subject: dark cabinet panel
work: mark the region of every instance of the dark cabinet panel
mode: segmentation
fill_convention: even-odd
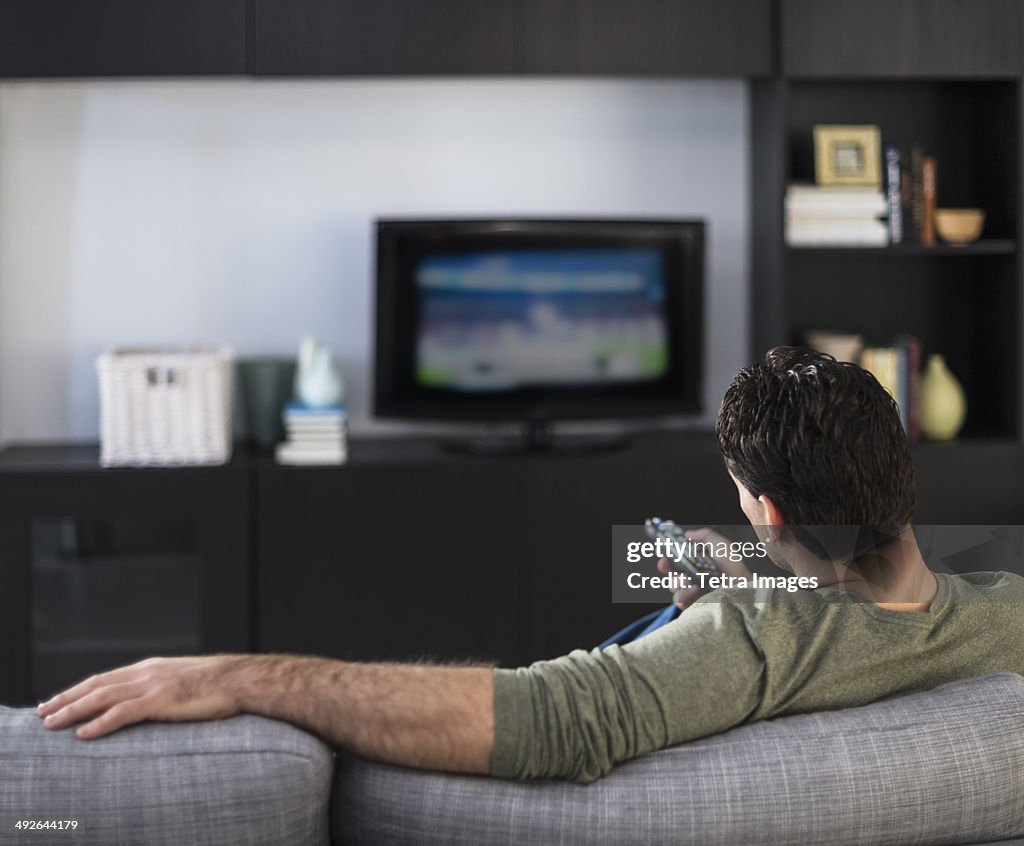
[[[611,602],[611,531],[614,524],[636,524],[649,516],[672,516],[692,524],[742,522],[735,491],[709,436],[642,439],[622,451],[588,456],[534,455],[499,459],[449,456],[428,442],[354,445],[354,462],[343,468],[295,469],[262,462],[258,469],[259,646],[262,651],[304,652],[352,659],[481,658],[516,665],[565,653],[575,647],[591,647],[652,608]]]
[[[532,455],[501,459],[451,456],[426,440],[354,443],[352,464],[339,468],[281,468],[266,460],[258,466],[259,649],[369,660],[409,659],[425,655],[441,659],[477,658],[514,666],[593,646],[656,606],[611,602],[612,526],[637,525],[648,516],[670,517],[690,526],[746,527],[734,486],[725,470],[711,436],[675,434],[646,436],[622,451],[593,455]],[[929,446],[914,449],[920,485],[920,521],[1017,525],[1021,520],[1023,452],[1019,444],[1005,442],[948,448]]]
[[[446,660],[473,659],[515,664],[519,653],[522,551],[521,475],[514,463],[481,460],[417,461],[385,459],[381,461],[338,468],[281,468],[268,461],[260,465],[258,493],[259,569],[259,648],[264,651],[310,653],[333,657],[366,660],[418,659],[421,655]]]
[[[615,74],[719,76],[764,76],[772,73],[772,44],[771,3],[766,0],[586,0],[524,0],[523,62],[526,73],[549,74]]]
[[[1024,449],[1016,441],[965,441],[952,448],[949,444],[925,445],[914,448],[913,453],[918,499],[914,522],[920,525],[994,525],[1019,526],[1024,518]],[[981,570],[991,569],[991,565],[975,563],[972,569]]]
[[[239,458],[227,467],[202,468],[102,470],[98,465],[97,448],[33,447],[0,452],[0,633],[8,647],[0,651],[0,704],[28,704],[88,675],[154,655],[175,655],[250,649],[249,510],[249,472]]]
[[[692,527],[745,525],[735,488],[710,437],[697,439],[676,435],[682,449],[669,438],[656,440],[662,448],[649,451],[640,448],[597,458],[560,458],[530,465],[528,528],[531,548],[523,578],[528,578],[529,614],[525,661],[556,657],[577,648],[590,649],[627,624],[660,606],[612,603],[612,527],[616,525],[641,525],[647,517],[658,516]],[[671,596],[666,589],[663,602],[667,604]]]
[[[168,76],[242,74],[246,68],[246,0],[45,0],[0,0],[0,77],[15,78],[114,76]]]
[[[510,0],[324,0],[254,0],[253,70],[262,75],[431,74],[510,73],[515,70],[516,3]]]
[[[1003,76],[1016,74],[1024,69],[1024,4],[1018,0],[783,0],[782,33],[782,66],[785,74],[795,77],[868,76],[911,77]]]

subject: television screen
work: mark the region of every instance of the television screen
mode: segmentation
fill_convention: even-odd
[[[666,326],[664,265],[659,251],[649,248],[594,248],[584,249],[535,249],[439,254],[422,257],[415,271],[420,319],[417,326],[416,379],[419,386],[470,392],[488,392],[555,385],[578,386],[661,379],[668,366],[668,331]]]
[[[502,221],[378,221],[376,407],[379,416],[517,420],[613,417],[686,412],[698,410],[701,363],[703,224],[684,221]]]

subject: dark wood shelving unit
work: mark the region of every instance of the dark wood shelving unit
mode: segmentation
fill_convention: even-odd
[[[773,56],[772,31],[772,3],[765,0],[688,0],[679,3],[657,0],[522,0],[522,71],[529,74],[554,75],[737,76],[770,76]]]
[[[779,26],[781,61],[790,77],[847,78],[855,76],[887,79],[956,78],[1013,76],[1024,71],[1024,5],[1017,0],[782,0]]]
[[[903,333],[920,338],[923,355],[942,353],[967,394],[968,414],[961,443],[983,438],[1020,439],[1022,419],[1021,280],[1021,142],[1022,90],[1019,78],[977,76],[936,77],[923,65],[919,78],[909,73],[889,80],[871,75],[864,66],[847,75],[836,69],[825,78],[788,74],[786,62],[772,82],[752,82],[753,266],[758,268],[752,291],[754,354],[781,343],[803,343],[809,331],[853,332],[864,335],[868,345],[887,345]],[[876,124],[881,128],[883,144],[895,144],[907,156],[915,145],[938,160],[938,207],[983,207],[987,220],[982,239],[968,246],[905,244],[882,247],[787,246],[784,236],[784,197],[787,184],[814,182],[813,127],[817,124]],[[830,32],[820,36],[840,40],[841,34]],[[825,0],[825,4],[847,7],[838,0]]]
[[[786,245],[786,250],[788,255],[819,255],[834,257],[852,257],[863,256],[873,258],[881,256],[924,257],[936,257],[945,256],[966,257],[988,255],[1013,255],[1017,249],[1015,241],[1008,239],[985,239],[967,245],[938,244],[931,246],[913,243],[905,243],[880,247],[818,246],[799,247]]]
[[[517,69],[518,6],[516,0],[432,0],[426,3],[419,0],[250,0],[248,39],[251,71],[259,75],[282,76],[434,74],[511,74]]]
[[[240,75],[246,72],[246,0],[91,0],[85,3],[80,0],[0,0],[0,78],[138,77]]]
[[[629,0],[370,0],[45,0],[0,0],[0,78],[158,77],[240,75],[282,77],[430,75],[604,75],[733,77],[770,75],[774,58],[771,0]]]

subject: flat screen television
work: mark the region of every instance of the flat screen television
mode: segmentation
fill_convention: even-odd
[[[375,412],[378,417],[427,420],[514,421],[537,425],[557,420],[618,418],[692,413],[701,409],[704,223],[691,220],[477,220],[381,220],[377,222]]]

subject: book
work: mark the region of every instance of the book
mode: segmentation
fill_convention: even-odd
[[[287,441],[291,443],[317,443],[321,444],[328,443],[344,443],[346,439],[344,432],[335,432],[325,431],[323,432],[289,432]]]
[[[901,174],[901,155],[899,149],[892,145],[886,145],[884,151],[887,208],[888,216],[889,240],[891,244],[900,244],[903,240],[903,220]]]
[[[893,362],[896,390],[894,395],[897,403],[901,425],[905,433],[909,431],[908,375],[907,370],[907,351],[902,345],[898,344],[893,348]]]
[[[860,221],[830,220],[802,220],[787,218],[786,227],[786,241],[789,246],[846,246],[883,247],[889,243],[889,231],[885,222],[871,219]]]
[[[888,207],[885,192],[873,187],[840,187],[793,184],[787,188],[784,204],[785,241],[792,246],[884,246],[889,242],[888,226],[878,219],[887,215]]]
[[[787,195],[792,198],[808,201],[827,201],[842,199],[854,202],[872,202],[879,193],[880,189],[873,186],[825,186],[804,182],[792,182],[787,185]]]
[[[297,431],[347,431],[347,422],[343,419],[333,419],[325,418],[320,420],[312,419],[308,420],[292,419],[285,419],[285,429]]]
[[[919,234],[913,219],[912,208],[912,180],[910,168],[905,165],[901,167],[901,207],[903,227],[903,238],[905,242],[918,242]]]
[[[892,347],[867,347],[862,354],[861,366],[870,371],[882,387],[898,402],[899,382],[896,350]]]
[[[284,420],[293,419],[316,419],[347,418],[347,409],[343,404],[323,407],[316,407],[308,406],[300,402],[294,401],[287,404],[283,411]]]
[[[347,440],[347,432],[343,430],[287,430],[287,441],[292,442],[317,441],[321,442],[330,440],[331,441],[342,443]]]
[[[347,410],[343,404],[325,407],[311,407],[298,402],[291,402],[285,408],[282,414],[286,435],[286,442],[277,445],[275,455],[278,463],[296,465],[331,465],[344,463],[347,459]]]
[[[814,216],[865,216],[872,218],[886,215],[888,206],[883,192],[873,187],[826,187],[792,184],[787,187],[785,198],[785,209],[787,213]]]
[[[922,208],[921,243],[927,246],[934,246],[936,241],[935,216],[937,181],[937,163],[935,158],[931,156],[925,156],[922,160]]]
[[[322,442],[312,441],[304,442],[287,442],[281,445],[286,447],[290,450],[299,453],[329,451],[333,452],[338,451],[344,451],[346,448],[345,444],[338,442]]]
[[[913,222],[915,240],[920,241],[922,237],[923,229],[924,201],[923,190],[923,155],[919,147],[914,147],[911,154],[910,201],[911,218]]]
[[[288,443],[277,445],[275,452],[276,461],[281,464],[302,465],[323,465],[342,464],[347,461],[347,450],[342,447],[307,448]]]
[[[920,391],[921,345],[919,339],[911,335],[899,335],[895,341],[905,352],[905,389],[904,400],[907,408],[906,423],[906,430],[909,442],[913,444],[919,440],[920,432],[919,420],[920,412]]]
[[[287,426],[291,426],[309,428],[343,428],[347,426],[347,416],[329,416],[305,417],[293,416],[289,415],[284,417],[283,423]]]
[[[900,421],[910,443],[915,443],[919,438],[920,374],[921,346],[917,338],[910,335],[900,335],[894,341],[893,345],[866,347],[861,354],[861,366],[873,374],[881,386],[887,390],[896,402],[899,412]]]

